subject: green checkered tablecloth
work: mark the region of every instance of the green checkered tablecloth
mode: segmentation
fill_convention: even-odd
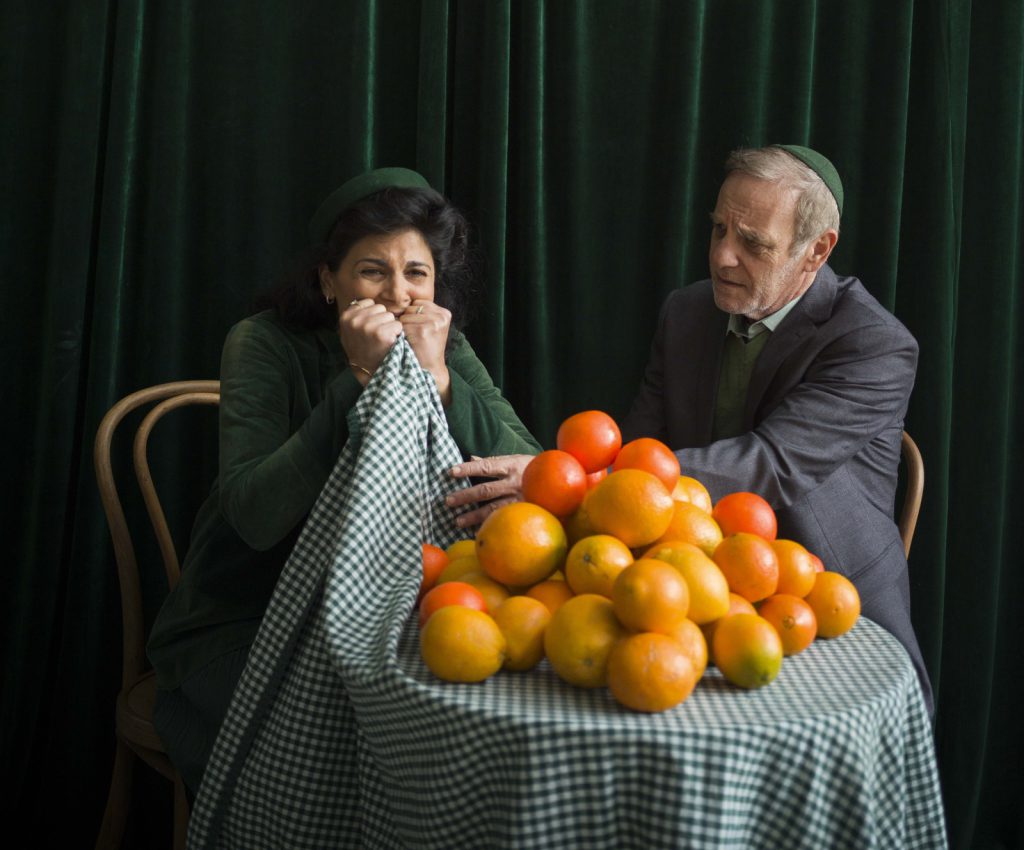
[[[786,660],[781,676],[768,688],[747,692],[731,687],[711,668],[688,701],[661,715],[636,714],[617,705],[605,690],[585,691],[563,684],[545,663],[531,673],[501,673],[478,685],[455,685],[435,680],[419,658],[416,629],[409,618],[419,581],[421,540],[448,544],[458,535],[441,497],[454,486],[446,470],[462,459],[448,432],[434,386],[403,339],[371,381],[351,419],[351,437],[280,579],[207,770],[190,824],[189,847],[282,848],[753,848],[943,848],[946,840],[931,732],[913,668],[898,641],[864,618],[851,633]]]

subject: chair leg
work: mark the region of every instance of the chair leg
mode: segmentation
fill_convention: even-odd
[[[116,746],[115,757],[110,787],[103,819],[95,846],[97,850],[116,850],[121,847],[129,810],[133,770],[135,755],[126,745],[119,740]]]
[[[183,781],[180,775],[176,775],[174,782],[174,819],[173,850],[185,850],[189,815],[189,810]]]

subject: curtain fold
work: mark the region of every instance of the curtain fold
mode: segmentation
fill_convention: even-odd
[[[510,101],[511,5],[504,1],[484,4],[456,4],[452,7],[455,19],[453,51],[455,58],[451,91],[452,117],[449,181],[445,188],[450,197],[466,212],[477,231],[487,274],[487,290],[477,294],[478,327],[486,327],[486,334],[470,332],[471,341],[489,367],[495,382],[505,384],[506,365],[507,247],[510,183],[509,167]]]
[[[452,15],[446,0],[424,0],[420,12],[420,36],[418,44],[419,62],[419,77],[416,125],[417,139],[416,159],[420,171],[433,186],[443,187],[447,186],[449,140],[450,134],[451,68],[449,57],[451,21]]]
[[[1024,590],[1015,543],[1022,507],[1018,484],[1021,469],[1020,365],[1022,361],[1020,323],[1024,277],[1024,82],[1024,17],[1020,4],[974,4],[969,33],[962,33],[958,47],[967,61],[962,89],[969,93],[960,111],[963,188],[962,238],[958,242],[955,312],[949,409],[935,408],[949,424],[951,445],[947,477],[946,602],[941,625],[942,714],[937,731],[947,797],[951,800],[952,837],[958,846],[1021,846],[1024,840],[1021,812],[993,804],[993,796],[1012,795],[1019,802],[1024,794],[1024,742],[1018,721],[1024,693],[1018,672],[1024,643],[1017,602]]]
[[[707,276],[707,225],[729,149],[778,141],[812,145],[833,159],[847,188],[842,232],[832,265],[858,277],[916,335],[922,356],[906,426],[925,455],[926,491],[911,560],[913,617],[938,698],[936,737],[953,847],[992,848],[1024,845],[1018,806],[1024,790],[1024,737],[1016,721],[1024,700],[1018,663],[1024,647],[1016,531],[1021,524],[1021,288],[1024,283],[1024,8],[1018,0],[861,0],[546,0],[311,0],[307,3],[104,0],[49,6],[14,0],[0,6],[0,187],[0,255],[5,259],[4,390],[13,407],[3,421],[16,509],[5,512],[5,534],[13,544],[0,624],[3,659],[2,752],[21,784],[8,805],[49,845],[72,823],[76,845],[91,842],[101,817],[113,751],[113,701],[119,678],[120,611],[110,545],[93,478],[90,447],[102,413],[123,394],[159,381],[216,376],[223,334],[248,311],[254,296],[292,269],[304,245],[308,217],[325,195],[357,171],[391,164],[417,168],[465,210],[474,225],[487,272],[468,337],[521,415],[546,447],[565,415],[593,407],[624,415],[639,382],[661,302],[676,287]],[[208,422],[165,425],[151,461],[181,550],[217,462]],[[168,798],[165,786],[139,775],[129,846],[159,846]],[[145,577],[146,612],[151,618],[164,594],[158,567]],[[156,565],[156,544],[142,543],[142,562]],[[144,524],[142,506],[132,504],[129,519]]]
[[[4,50],[0,52],[0,181],[4,202],[0,210],[0,255],[3,259],[4,299],[2,346],[6,411],[1,428],[8,456],[4,478],[10,493],[3,516],[4,539],[11,543],[5,574],[0,632],[3,678],[0,712],[0,750],[15,776],[16,795],[5,795],[12,814],[25,815],[23,801],[41,799],[46,790],[42,773],[30,766],[47,751],[53,723],[62,722],[63,712],[53,704],[53,683],[58,670],[70,663],[82,663],[103,677],[110,672],[101,656],[88,649],[117,647],[117,632],[98,629],[83,637],[83,656],[66,658],[65,610],[73,590],[72,529],[93,496],[83,497],[78,484],[88,472],[83,404],[97,246],[95,217],[103,174],[103,145],[109,89],[110,19],[106,3],[93,3],[91,9],[65,5],[42,14],[35,4],[14,2],[0,6],[0,32],[4,33]],[[107,759],[110,711],[88,702],[81,715],[83,735],[104,738],[104,767]],[[96,592],[88,607],[99,613],[117,596]],[[114,594],[113,575],[96,570],[97,581]]]

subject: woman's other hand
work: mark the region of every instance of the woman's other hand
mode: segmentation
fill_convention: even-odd
[[[362,385],[366,385],[371,374],[378,368],[390,349],[401,335],[403,328],[398,318],[384,306],[367,297],[353,301],[339,313],[338,333],[353,372]]]
[[[455,478],[488,478],[493,479],[455,492],[447,497],[446,502],[449,506],[455,507],[479,502],[479,507],[458,517],[456,522],[459,527],[478,525],[491,513],[502,506],[522,499],[522,472],[532,459],[533,455],[505,455],[485,458],[472,456],[471,460],[452,468],[449,474]]]
[[[451,319],[451,313],[446,309],[426,299],[417,299],[398,317],[408,340],[422,368],[430,372],[435,380],[442,403],[446,407],[451,401],[450,377],[445,360],[445,352]]]

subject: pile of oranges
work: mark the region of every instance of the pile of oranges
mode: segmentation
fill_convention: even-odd
[[[648,437],[623,444],[616,422],[602,411],[588,411],[569,417],[558,430],[557,449],[540,453],[523,474],[523,501],[501,507],[488,516],[473,539],[459,541],[446,550],[424,543],[419,609],[421,653],[430,671],[446,681],[479,682],[502,670],[529,671],[545,658],[560,678],[581,688],[608,687],[617,701],[636,711],[662,711],[685,701],[712,662],[731,683],[746,689],[765,686],[779,675],[784,657],[801,652],[817,638],[834,638],[850,630],[861,613],[857,589],[841,574],[824,570],[821,560],[796,541],[777,539],[776,515],[766,500],[751,492],[735,492],[713,504],[707,489],[696,479],[681,474],[677,457],[664,443]]]

